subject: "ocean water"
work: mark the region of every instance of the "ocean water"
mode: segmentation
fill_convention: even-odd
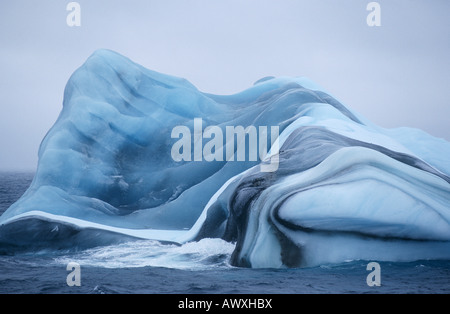
[[[373,293],[414,293],[445,294],[450,293],[450,261],[417,261],[404,263],[388,262],[380,262],[380,286],[369,286],[366,280],[372,271],[365,270],[369,261],[351,261],[339,264],[297,269],[248,269],[229,266],[228,260],[234,248],[233,244],[217,239],[205,239],[198,242],[188,243],[181,246],[161,244],[155,241],[138,241],[88,249],[76,252],[65,252],[43,251],[10,255],[0,255],[0,293],[68,293],[105,294],[114,293],[133,294],[137,293],[156,294],[263,294],[343,293],[348,294]],[[0,215],[24,193],[31,182],[34,174],[21,172],[0,172]],[[67,270],[67,265],[73,262],[79,264],[79,286],[69,286],[66,279],[71,277],[73,269]]]

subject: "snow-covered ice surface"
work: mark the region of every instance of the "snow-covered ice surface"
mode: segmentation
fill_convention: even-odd
[[[388,130],[377,126],[339,102],[316,84],[304,78],[268,77],[260,80],[247,90],[233,95],[213,95],[201,92],[186,80],[151,71],[112,51],[99,49],[72,76],[66,86],[62,113],[42,142],[39,152],[39,165],[33,181],[26,193],[0,217],[0,252],[7,252],[49,249],[82,250],[110,244],[117,245],[134,240],[156,240],[174,250],[188,249],[193,241],[198,241],[209,250],[216,244],[231,254],[231,265],[251,267],[303,267],[354,260],[407,261],[426,259],[450,259],[450,143],[415,129],[403,128]],[[171,138],[171,132],[175,126],[186,126],[194,134],[194,118],[202,118],[204,128],[217,125],[225,134],[226,126],[279,126],[279,168],[273,172],[262,172],[260,161],[174,161],[170,152],[177,139]],[[142,248],[137,241],[135,248],[165,252],[165,248],[152,242]],[[138,256],[136,263],[140,264],[143,254]]]

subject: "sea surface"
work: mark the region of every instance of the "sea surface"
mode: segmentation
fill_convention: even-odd
[[[5,294],[27,293],[54,294],[65,293],[107,294],[111,293],[134,294],[296,294],[314,293],[321,294],[401,293],[450,294],[450,261],[379,262],[380,270],[380,286],[368,286],[366,278],[372,278],[371,271],[366,269],[368,263],[374,261],[349,261],[345,263],[298,269],[251,269],[232,267],[227,263],[235,245],[218,239],[205,239],[198,242],[188,243],[181,246],[164,245],[154,241],[138,241],[94,248],[77,252],[64,252],[44,251],[7,255],[0,255],[0,293]],[[2,172],[0,176],[0,214],[21,197],[33,179],[34,174],[25,172]],[[75,270],[80,286],[67,284],[67,278],[74,279]],[[67,269],[67,265],[74,262],[80,267]]]

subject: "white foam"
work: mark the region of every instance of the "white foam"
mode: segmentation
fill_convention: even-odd
[[[226,268],[229,267],[228,260],[234,249],[235,245],[220,239],[213,239],[207,238],[196,242],[189,242],[180,246],[173,244],[163,244],[157,241],[149,240],[134,241],[120,244],[94,248],[83,251],[74,255],[68,255],[55,259],[55,262],[59,264],[66,264],[70,262],[76,262],[83,266],[91,266],[109,268],[122,268],[145,267],[149,266],[154,267],[162,267],[178,269],[201,270],[222,267]]]

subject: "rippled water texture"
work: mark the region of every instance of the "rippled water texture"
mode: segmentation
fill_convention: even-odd
[[[138,241],[94,248],[75,252],[49,252],[43,251],[12,256],[4,255],[0,257],[0,293],[171,293],[258,294],[337,293],[450,293],[450,261],[421,261],[405,263],[380,263],[381,271],[381,287],[369,287],[365,281],[370,272],[366,270],[367,261],[351,261],[339,264],[297,269],[250,269],[231,267],[228,262],[235,245],[219,239],[204,239],[198,242],[187,243],[180,246],[169,244],[165,245],[154,241]],[[1,212],[22,195],[32,180],[33,173],[0,173],[0,208]],[[80,263],[81,286],[68,287],[66,279],[70,272],[66,270],[66,266],[70,262]]]

